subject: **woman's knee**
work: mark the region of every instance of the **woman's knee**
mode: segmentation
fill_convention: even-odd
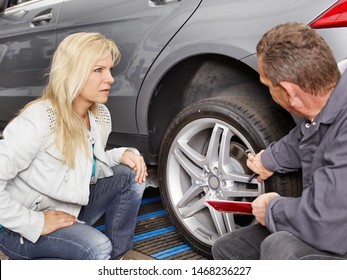
[[[133,192],[135,196],[139,197],[139,199],[142,198],[143,193],[145,189],[146,184],[145,183],[141,183],[141,184],[135,181],[136,175],[136,171],[133,170],[127,166],[122,165],[118,165],[114,167],[113,166],[114,175],[114,177],[115,175],[117,180],[121,180],[123,182],[124,186],[129,188],[129,190]]]
[[[112,243],[108,237],[98,230],[91,226],[83,224],[76,223],[70,227],[60,229],[46,237],[47,241],[45,246],[48,250],[52,249],[52,253],[57,253],[61,259],[88,260],[105,260],[110,258],[112,250]],[[60,248],[59,252],[55,252],[53,247],[58,246]]]
[[[94,244],[95,245],[91,247],[91,253],[92,259],[97,260],[106,260],[110,258],[112,250],[112,244],[110,240],[105,236],[105,238]]]
[[[100,235],[96,236],[94,236],[85,243],[78,244],[80,245],[80,249],[75,252],[81,256],[76,256],[76,259],[89,260],[105,260],[110,259],[110,258],[112,251],[112,244],[109,238],[106,236],[100,233]]]

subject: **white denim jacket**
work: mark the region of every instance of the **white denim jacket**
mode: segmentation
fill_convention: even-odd
[[[42,211],[51,209],[64,211],[77,217],[82,206],[88,203],[92,169],[92,160],[82,153],[76,156],[76,165],[74,169],[70,169],[63,162],[54,142],[53,133],[55,125],[55,118],[53,109],[49,101],[40,101],[30,106],[9,123],[4,132],[4,139],[0,140],[0,223],[6,228],[18,233],[25,238],[34,243],[39,239],[44,225],[44,216]],[[91,127],[89,138],[94,143],[94,154],[97,160],[95,178],[91,179],[93,184],[97,179],[114,175],[110,167],[118,164],[122,155],[127,148],[118,148],[107,151],[105,149],[108,137],[111,130],[111,119],[108,109],[103,105],[97,105],[101,116],[96,116],[89,111]],[[136,153],[140,153],[135,149],[130,149]],[[90,144],[90,153],[92,149]]]

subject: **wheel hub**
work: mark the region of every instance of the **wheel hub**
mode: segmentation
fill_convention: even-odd
[[[208,178],[208,184],[211,189],[216,190],[220,187],[220,182],[219,178],[215,175],[210,175]]]

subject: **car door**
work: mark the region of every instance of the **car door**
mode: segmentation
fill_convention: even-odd
[[[3,127],[25,103],[41,94],[44,83],[44,73],[49,65],[50,58],[56,46],[56,34],[55,30],[58,16],[63,0],[47,0],[43,1],[35,0],[4,0],[3,3],[3,10],[0,14],[0,126]]]

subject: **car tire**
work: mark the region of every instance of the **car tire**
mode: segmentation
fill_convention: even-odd
[[[291,116],[279,106],[268,101],[256,100],[243,96],[224,96],[201,100],[189,106],[179,113],[171,123],[165,132],[159,154],[158,172],[160,193],[165,208],[172,222],[180,234],[184,237],[194,250],[207,258],[211,258],[211,248],[214,242],[219,236],[255,222],[254,216],[218,212],[206,203],[206,198],[248,201],[252,201],[262,193],[274,191],[284,196],[297,196],[301,193],[300,174],[294,173],[283,175],[276,175],[261,183],[255,179],[250,183],[246,183],[252,173],[246,165],[247,152],[256,153],[265,148],[272,142],[284,136],[295,124]]]

